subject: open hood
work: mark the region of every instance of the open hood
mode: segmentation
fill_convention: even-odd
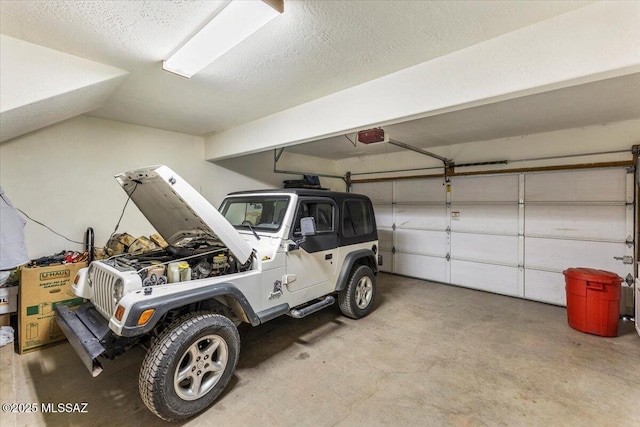
[[[199,193],[189,184],[169,168],[165,166],[152,166],[118,174],[115,178],[152,225],[169,244],[175,244],[187,233],[203,233],[217,239],[231,251],[240,262],[244,264],[251,255],[252,249],[232,225]]]

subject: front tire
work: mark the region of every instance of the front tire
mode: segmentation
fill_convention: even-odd
[[[221,315],[203,312],[186,314],[173,322],[155,341],[143,361],[139,378],[139,389],[141,397],[148,409],[166,421],[179,421],[192,417],[210,406],[223,391],[235,370],[240,350],[240,340],[238,332],[232,321]]]
[[[345,289],[338,293],[338,299],[340,308],[343,315],[354,319],[358,319],[368,315],[373,311],[374,302],[376,290],[376,278],[371,268],[365,265],[361,265],[354,268]]]

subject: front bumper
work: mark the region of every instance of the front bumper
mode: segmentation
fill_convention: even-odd
[[[74,349],[93,377],[99,375],[103,369],[97,358],[105,352],[106,350],[102,343],[105,337],[111,333],[108,327],[108,321],[101,316],[90,302],[85,302],[74,312],[64,305],[56,305],[56,321]]]

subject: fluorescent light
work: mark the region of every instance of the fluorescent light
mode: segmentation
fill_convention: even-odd
[[[230,3],[169,58],[163,62],[163,69],[182,76],[189,78],[231,49],[281,13],[262,0],[235,0]],[[284,5],[280,0],[280,11]]]

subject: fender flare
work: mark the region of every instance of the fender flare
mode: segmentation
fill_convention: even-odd
[[[375,254],[371,249],[360,249],[362,250],[357,250],[350,253],[346,256],[336,284],[335,292],[341,291],[345,288],[354,264],[361,259],[366,258],[368,262],[365,264],[372,268],[375,275],[378,272]]]
[[[193,290],[186,290],[169,296],[149,297],[135,303],[131,307],[122,330],[121,335],[127,337],[137,336],[150,332],[165,314],[174,309],[220,296],[231,296],[238,302],[253,326],[260,324],[260,320],[251,306],[244,294],[234,285],[230,283],[221,283]],[[143,312],[148,309],[155,309],[154,313],[147,323],[141,326],[137,326],[137,320]]]

